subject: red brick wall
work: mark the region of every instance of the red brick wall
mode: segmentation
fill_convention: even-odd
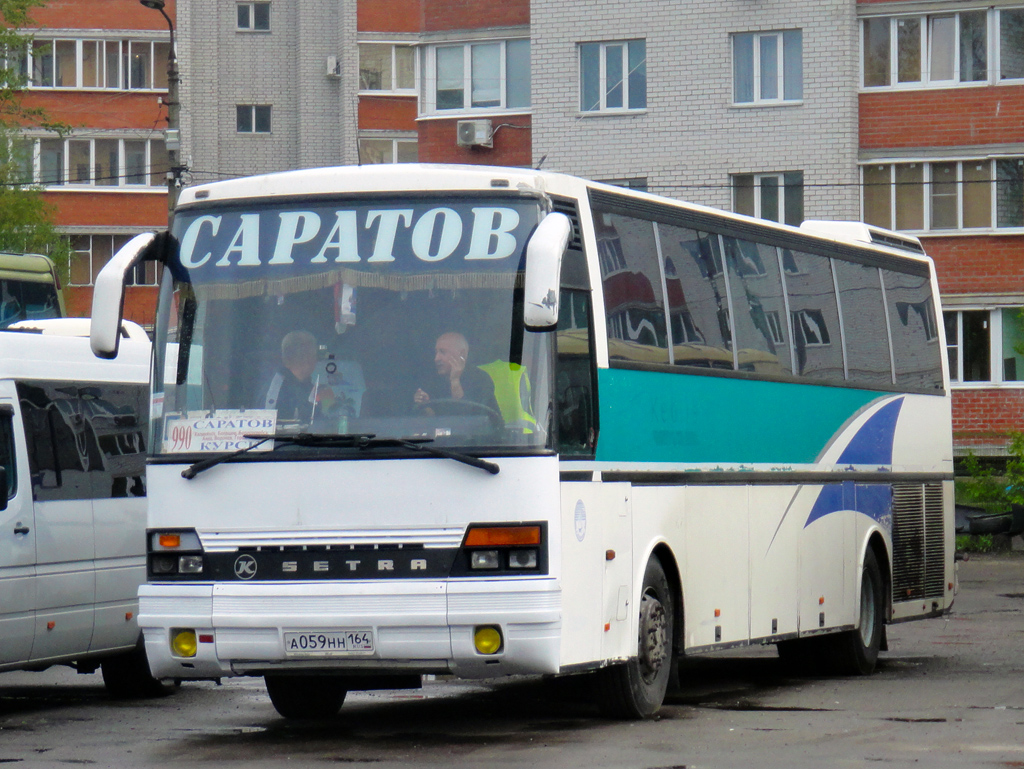
[[[154,125],[161,130],[166,127],[166,110],[157,103],[158,93],[150,93],[69,91],[49,92],[32,91],[25,93],[22,103],[28,107],[39,107],[45,110],[50,118],[68,123],[74,129],[123,129],[128,128],[153,129]],[[161,138],[162,134],[153,137]]]
[[[38,26],[45,28],[132,30],[167,30],[167,23],[158,11],[144,7],[136,0],[48,0],[45,6],[32,10],[31,17]],[[175,17],[175,0],[166,0],[165,12],[173,21]]]
[[[1024,431],[1024,389],[990,389],[972,390],[954,390],[952,395],[953,411],[953,433],[954,445],[959,447],[1003,445],[1007,442],[1006,433],[1010,431]]]
[[[493,2],[493,0],[422,0],[423,10],[423,31],[455,30],[526,25],[530,24],[530,7],[529,0],[506,0],[502,2]]]
[[[57,207],[56,223],[61,226],[81,226],[94,224],[100,229],[111,226],[132,226],[142,228],[167,228],[167,194],[116,192],[107,193],[71,192],[50,192],[45,195],[47,201]]]
[[[491,117],[495,131],[492,149],[460,147],[456,143],[456,120],[426,120],[419,123],[419,158],[421,162],[478,164],[512,166],[532,166],[530,116]]]
[[[124,318],[143,325],[153,325],[155,318],[155,312],[158,293],[158,287],[127,287],[124,305]],[[92,287],[65,287],[64,291],[67,316],[72,317],[91,317]]]
[[[1024,292],[1024,236],[978,236],[934,238],[924,237],[922,241],[926,251],[935,261],[941,291],[945,293],[1006,292]]]
[[[357,0],[357,30],[362,31],[385,32],[419,32],[423,26],[421,0]]]
[[[894,92],[862,93],[859,97],[860,148],[865,149],[881,149],[903,147],[937,147],[1024,142],[1024,85],[947,89],[934,89]]]
[[[416,118],[417,114],[417,102],[415,97],[373,96],[361,95],[359,99],[358,116],[358,124],[360,129],[376,130],[394,130],[413,131],[417,130]]]

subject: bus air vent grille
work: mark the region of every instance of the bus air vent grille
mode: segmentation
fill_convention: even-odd
[[[941,483],[926,484],[893,484],[893,602],[929,598],[941,598],[945,595],[943,507]]]
[[[561,198],[552,197],[553,212],[561,213],[568,217],[572,224],[572,231],[567,246],[570,250],[582,251],[582,244],[580,231],[579,216],[575,201]]]

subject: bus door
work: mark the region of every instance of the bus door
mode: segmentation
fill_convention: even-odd
[[[33,645],[35,614],[35,526],[31,488],[24,470],[26,466],[23,445],[18,449],[15,426],[16,409],[12,382],[0,382],[0,466],[4,468],[5,486],[0,486],[0,504],[6,504],[0,515],[0,665],[28,660]]]

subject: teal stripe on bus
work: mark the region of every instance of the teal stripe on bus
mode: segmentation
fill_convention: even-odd
[[[602,461],[661,462],[784,463],[813,463],[848,419],[871,402],[891,394],[848,388],[618,369],[598,369],[600,428],[596,459]]]

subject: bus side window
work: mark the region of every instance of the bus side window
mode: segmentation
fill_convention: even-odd
[[[557,416],[557,447],[560,454],[566,456],[593,456],[595,447],[597,422],[594,393],[594,378],[590,342],[591,313],[589,291],[561,289],[560,314],[557,332],[557,354],[555,388]]]
[[[11,499],[16,493],[17,487],[16,457],[14,444],[13,421],[13,409],[9,406],[0,407],[0,465],[4,469],[6,481],[6,498]]]

